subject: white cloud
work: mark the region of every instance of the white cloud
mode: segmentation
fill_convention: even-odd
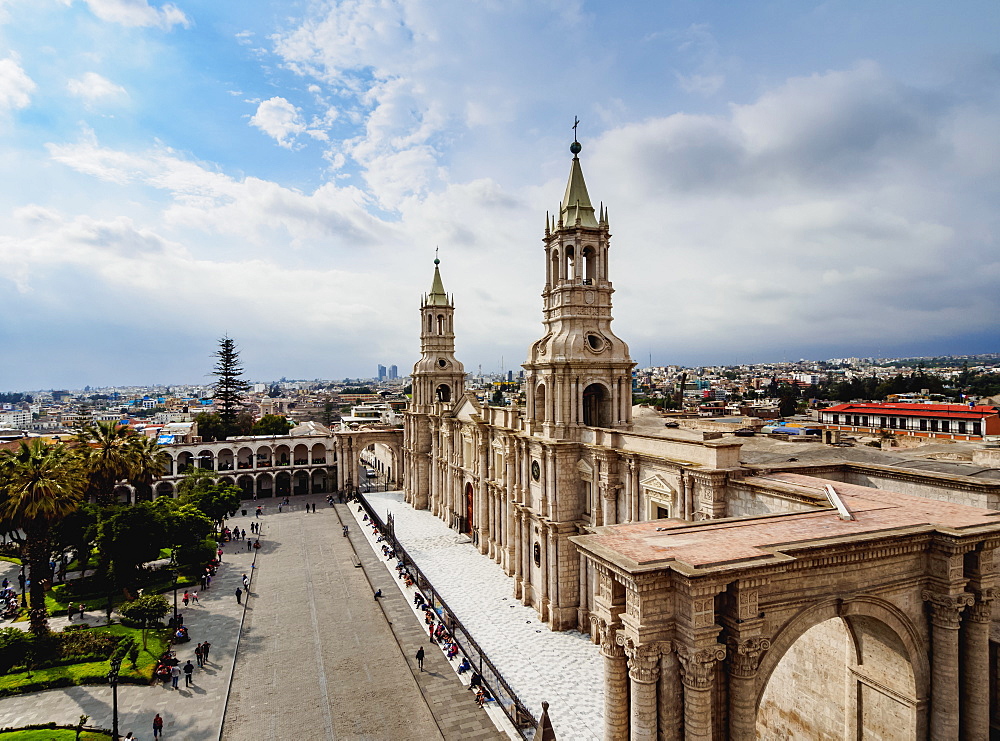
[[[174,25],[189,26],[190,22],[186,15],[175,4],[167,3],[158,8],[150,6],[147,0],[83,0],[93,14],[102,20],[130,27],[156,27],[169,31]]]
[[[255,114],[250,120],[251,124],[273,138],[282,147],[291,148],[296,137],[307,130],[299,109],[282,97],[273,97],[260,103]]]
[[[67,84],[67,88],[72,95],[79,97],[90,103],[105,99],[122,97],[127,96],[125,88],[112,82],[106,78],[94,72],[86,72],[80,77],[70,79]]]
[[[32,94],[37,87],[35,83],[26,73],[19,63],[19,59],[15,54],[5,59],[0,59],[0,113],[7,111],[26,108],[30,103]]]

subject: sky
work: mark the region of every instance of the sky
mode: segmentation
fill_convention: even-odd
[[[994,352],[1000,348],[1000,33],[1000,2],[763,0],[759,2],[512,0],[173,0],[0,0],[0,390],[208,382],[219,337],[232,336],[251,380],[369,377],[380,363],[408,372],[419,355],[419,299],[430,287],[437,248],[445,287],[454,294],[457,355],[470,372],[518,369],[531,342],[541,336],[544,213],[557,210],[570,168],[573,117],[580,118],[581,159],[592,201],[609,207],[615,328],[640,366],[727,364],[855,356],[879,357]]]

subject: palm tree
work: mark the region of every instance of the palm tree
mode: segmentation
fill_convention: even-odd
[[[139,435],[132,435],[129,445],[130,469],[128,479],[136,491],[136,500],[152,500],[152,487],[153,481],[159,478],[167,468],[169,457],[165,451],[159,447],[156,438]]]
[[[98,421],[92,425],[85,425],[77,435],[78,448],[86,469],[88,481],[86,491],[87,498],[95,501],[104,506],[114,503],[114,489],[119,482],[128,478],[133,468],[133,450],[132,446],[134,431],[125,426],[112,421]]]
[[[22,529],[25,534],[28,574],[31,583],[29,597],[29,615],[31,632],[36,635],[46,634],[48,629],[43,580],[50,578],[49,569],[50,548],[49,531],[52,524],[72,512],[80,505],[86,482],[78,457],[63,444],[50,445],[37,437],[28,442],[22,441],[16,451],[0,451],[0,519]]]

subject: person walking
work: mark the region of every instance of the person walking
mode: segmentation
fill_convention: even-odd
[[[252,551],[253,545],[253,543],[249,540],[247,540],[247,548],[248,552],[251,551]]]
[[[164,726],[163,718],[157,713],[154,718],[152,724],[153,731],[153,735],[154,739],[162,737],[163,731],[163,724]]]
[[[242,576],[242,582],[245,590],[249,591],[250,580],[246,573],[245,572]]]
[[[84,619],[84,615],[85,607],[83,603],[79,603],[78,605],[78,609],[80,620],[83,621]]]
[[[415,657],[417,661],[418,665],[420,671],[423,672],[423,662],[425,654],[423,645],[421,646],[416,653]]]
[[[181,674],[181,670],[179,666],[175,665],[170,670],[172,686],[172,689],[177,690],[179,689],[179,679]]]
[[[217,555],[219,563],[222,563],[223,549],[221,546],[217,549]]]
[[[197,664],[200,669],[204,666],[203,643],[198,643],[195,649],[195,655]]]
[[[200,605],[200,603],[197,592],[192,592],[191,595],[191,600],[192,604],[196,604]]]
[[[241,588],[237,587],[235,591],[235,593],[236,599],[238,604],[242,604],[242,597],[243,591]]]
[[[184,666],[183,670],[185,677],[185,686],[187,687],[192,686],[193,682],[193,675],[194,667],[189,659]]]
[[[67,612],[69,621],[72,621],[76,610],[75,606],[71,602],[67,607]]]
[[[183,603],[185,608],[187,608],[189,604],[190,600],[190,596],[189,592],[185,591],[183,595],[182,600]]]
[[[206,641],[202,645],[203,661],[203,665],[208,663],[209,651],[211,646],[210,642]]]

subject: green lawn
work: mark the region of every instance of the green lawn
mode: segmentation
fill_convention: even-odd
[[[21,565],[23,561],[19,558],[10,556],[0,556],[0,561],[10,562],[14,564]]]
[[[76,731],[67,729],[35,729],[33,730],[21,730],[0,732],[0,741],[76,741]],[[111,738],[110,734],[88,731],[84,731],[80,736],[81,741],[105,741]]]
[[[106,660],[68,664],[26,672],[17,672],[0,676],[0,696],[39,691],[52,686],[70,686],[80,684],[104,684],[110,663]],[[135,670],[127,660],[121,666],[120,676],[123,681],[141,683],[150,680],[158,658],[167,649],[169,642],[166,630],[147,630],[147,649],[142,649],[141,630],[117,625],[91,629],[101,632],[134,637],[141,648]]]

